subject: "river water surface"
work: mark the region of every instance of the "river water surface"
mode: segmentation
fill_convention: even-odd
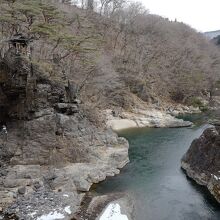
[[[200,136],[203,131],[207,126],[205,125],[198,125],[191,128],[153,128],[126,130],[119,135],[124,137],[129,141],[130,147],[129,153],[130,163],[122,170],[120,175],[109,179],[98,185],[96,192],[103,194],[115,192],[129,192],[133,197],[136,205],[136,219],[141,220],[220,220],[220,207],[204,187],[199,186],[187,177],[180,168],[180,160],[191,144],[192,140]]]

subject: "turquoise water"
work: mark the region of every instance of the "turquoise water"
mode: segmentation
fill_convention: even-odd
[[[189,147],[192,140],[199,136],[207,126],[198,126],[191,128],[183,128],[173,129],[165,128],[155,129],[151,128],[128,130],[120,134],[128,140],[130,145],[129,155],[130,159],[130,163],[123,169],[120,175],[109,179],[98,185],[96,189],[96,193],[129,192],[133,197],[135,202],[136,216],[136,220],[213,220],[220,220],[220,207],[204,187],[199,186],[187,177],[180,168],[180,160]]]

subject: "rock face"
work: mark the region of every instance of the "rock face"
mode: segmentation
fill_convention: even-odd
[[[220,204],[220,126],[210,128],[206,129],[200,137],[200,138],[194,140],[186,154],[183,157],[181,163],[182,167],[186,172],[188,176],[195,180],[198,184],[206,186]]]
[[[78,101],[74,100],[74,95],[69,83],[54,81],[44,76],[36,66],[31,66],[27,60],[15,54],[14,51],[9,51],[4,58],[0,62],[1,67],[0,88],[0,108],[1,112],[0,121],[1,125],[6,125],[7,129],[7,134],[1,132],[0,139],[0,207],[4,207],[4,212],[7,217],[25,219],[41,219],[42,216],[62,215],[64,219],[70,219],[79,206],[85,192],[89,190],[92,184],[103,180],[108,176],[113,176],[119,173],[119,169],[123,167],[129,161],[128,156],[128,142],[124,139],[119,137],[110,130],[98,127],[88,120],[83,111],[82,104]]]

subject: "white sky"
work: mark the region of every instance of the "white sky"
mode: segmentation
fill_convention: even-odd
[[[220,0],[140,0],[152,14],[157,14],[170,19],[173,20],[177,19],[177,21],[183,22],[198,30],[203,32],[208,31],[220,30]]]

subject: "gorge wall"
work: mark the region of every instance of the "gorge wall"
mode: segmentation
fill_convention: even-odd
[[[206,129],[201,136],[193,141],[189,149],[183,157],[182,160],[182,167],[186,172],[189,177],[195,180],[198,184],[206,186],[211,193],[216,199],[220,203],[220,160],[219,162],[220,154],[220,126],[210,128]]]
[[[122,138],[118,138],[117,135],[110,130],[96,126],[89,121],[86,117],[83,110],[83,104],[79,104],[79,100],[71,100],[70,95],[70,91],[75,91],[69,88],[71,83],[67,84],[61,84],[42,77],[41,73],[36,66],[32,66],[33,70],[31,72],[31,63],[26,59],[16,54],[14,50],[9,50],[5,56],[1,61],[1,79],[0,83],[1,91],[1,124],[7,126],[7,134],[2,131],[0,142],[1,167],[0,178],[0,203],[1,211],[4,207],[5,214],[13,219],[17,217],[21,218],[30,219],[36,218],[51,212],[57,212],[69,219],[72,214],[77,211],[84,194],[89,190],[92,184],[103,180],[108,176],[112,176],[119,173],[119,168],[121,168],[129,161],[128,156],[128,144],[126,140]],[[66,212],[64,207],[69,206],[70,211]]]

